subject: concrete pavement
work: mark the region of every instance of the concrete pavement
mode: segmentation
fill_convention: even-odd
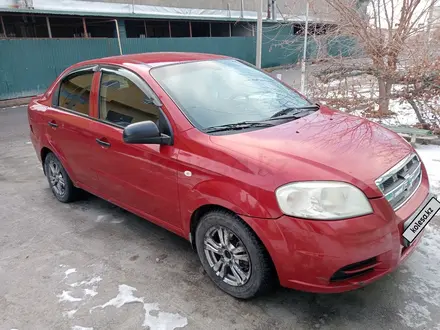
[[[171,329],[182,326],[186,329],[288,329],[440,329],[440,218],[433,220],[426,232],[424,240],[408,261],[392,274],[360,290],[336,295],[309,294],[280,288],[268,295],[251,301],[238,301],[219,291],[202,272],[197,256],[186,241],[150,223],[93,196],[87,196],[84,200],[68,205],[57,202],[50,191],[29,139],[26,112],[24,108],[0,109],[0,330],[91,329]]]

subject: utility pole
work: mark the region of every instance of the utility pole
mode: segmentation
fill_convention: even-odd
[[[52,33],[50,23],[49,17],[47,15],[46,17],[46,22],[48,33],[48,35],[51,40],[52,37]],[[6,31],[4,30],[5,35],[6,35]]]
[[[117,37],[118,41],[119,51],[120,51],[120,55],[123,55],[122,47],[121,42],[119,27],[117,19],[114,19],[116,30]]]
[[[257,68],[261,68],[261,64],[262,46],[262,16],[263,4],[263,0],[258,0],[259,2],[258,8],[257,11],[257,26],[256,47],[256,64]]]
[[[271,5],[272,11],[272,20],[276,21],[276,0],[272,0],[272,7]]]
[[[301,69],[301,90],[300,88],[301,93],[305,94],[306,76],[306,68],[307,48],[308,28],[309,8],[309,1],[307,1],[306,8],[305,27],[304,36],[303,55]]]

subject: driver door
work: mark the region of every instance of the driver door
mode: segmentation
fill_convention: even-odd
[[[130,124],[143,121],[153,121],[161,128],[164,124],[164,118],[160,108],[155,105],[153,100],[154,96],[146,83],[128,70],[120,69],[115,70],[103,69],[100,74],[99,103],[99,121],[95,122],[95,136],[96,142],[100,146],[95,169],[98,175],[102,194],[104,198],[127,209],[164,225],[179,226],[179,209],[177,185],[177,168],[176,153],[173,146],[155,144],[149,145],[138,144],[138,145],[124,143],[122,135],[124,127]]]

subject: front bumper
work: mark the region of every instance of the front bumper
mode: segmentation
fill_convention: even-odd
[[[335,221],[321,221],[300,219],[287,216],[283,216],[275,220],[259,219],[248,217],[242,217],[253,228],[266,247],[274,263],[281,285],[286,287],[310,292],[331,293],[347,291],[359,288],[366,285],[391,272],[408,257],[420,241],[420,237],[409,246],[405,247],[402,235],[405,221],[410,217],[425,200],[429,191],[429,184],[425,175],[421,185],[411,199],[395,212],[384,198],[370,199],[373,210],[373,214],[350,219]]]

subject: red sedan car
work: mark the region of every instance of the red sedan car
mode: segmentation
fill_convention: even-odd
[[[31,138],[55,197],[62,202],[74,201],[80,188],[153,222],[189,240],[196,250],[208,275],[218,287],[236,298],[250,298],[267,290],[275,281],[286,287],[315,292],[340,292],[361,287],[391,272],[406,258],[418,243],[421,231],[438,210],[440,205],[429,193],[428,179],[424,166],[414,149],[396,134],[370,121],[314,104],[286,85],[248,64],[235,59],[216,55],[185,53],[149,53],[91,60],[74,65],[65,70],[44,94],[33,98],[28,107]]]

